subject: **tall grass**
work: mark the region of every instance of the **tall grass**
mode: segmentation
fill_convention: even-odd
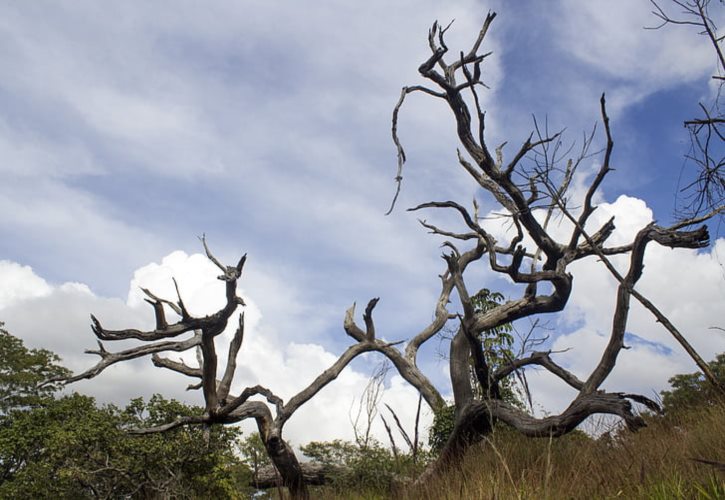
[[[588,499],[592,498],[661,499],[725,499],[725,470],[697,460],[725,463],[725,404],[680,413],[665,419],[651,418],[648,427],[637,433],[622,432],[605,434],[596,441],[580,432],[556,439],[530,439],[502,427],[488,439],[471,449],[461,462],[444,475],[431,481],[422,488],[394,485],[387,495],[374,491],[357,490],[335,491],[328,489],[316,491],[319,498],[352,498],[451,499]]]

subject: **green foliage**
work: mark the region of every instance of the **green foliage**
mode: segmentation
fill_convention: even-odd
[[[447,405],[435,411],[433,423],[429,429],[429,433],[428,442],[432,452],[438,455],[442,450],[453,430],[455,423],[455,405]]]
[[[135,436],[125,432],[128,428],[153,426],[169,422],[181,415],[198,414],[203,410],[155,395],[147,404],[141,398],[133,400],[124,410],[111,405],[99,407],[92,398],[75,393],[55,400],[52,395],[58,387],[52,384],[38,386],[49,378],[66,376],[70,372],[58,364],[59,357],[44,349],[27,349],[20,340],[0,327],[0,498],[200,498],[238,498],[241,485],[250,472],[233,453],[240,433],[236,428],[181,428],[161,434]]]
[[[21,340],[8,333],[0,322],[0,498],[171,498],[239,498],[239,494],[250,473],[233,452],[240,432],[233,428],[215,428],[208,431],[200,428],[181,428],[162,434],[134,436],[124,430],[133,427],[148,427],[168,422],[182,415],[199,414],[201,410],[155,394],[148,403],[136,398],[123,410],[111,405],[98,408],[93,398],[76,394],[54,399],[53,394],[60,384],[40,384],[52,378],[67,376],[70,372],[58,364],[59,358],[47,349],[27,349]]]
[[[234,478],[243,474],[241,465],[233,453],[233,445],[240,431],[230,428],[210,429],[207,440],[202,428],[183,428],[161,434],[134,436],[124,431],[124,427],[153,425],[167,421],[178,414],[191,414],[199,410],[155,395],[147,404],[137,398],[123,411],[113,406],[97,407],[93,398],[75,394],[48,402],[30,411],[14,412],[3,424],[0,434],[0,498],[76,498],[107,497],[154,498],[162,497],[191,498],[210,495],[216,498],[234,498],[239,485]]]
[[[36,407],[43,402],[49,400],[54,392],[59,388],[59,384],[49,384],[39,389],[39,384],[51,378],[67,376],[70,372],[58,364],[59,357],[52,352],[42,349],[29,349],[25,347],[21,339],[14,337],[3,328],[4,323],[0,322],[0,416],[6,415],[9,411]]]
[[[484,350],[496,348],[501,348],[509,350],[508,354],[512,354],[510,350],[512,348],[514,339],[511,333],[513,330],[511,323],[506,323],[484,332]],[[471,297],[471,302],[476,312],[487,312],[497,307],[504,301],[505,297],[500,292],[493,292],[488,289],[484,288]],[[500,354],[493,354],[492,361],[497,359],[503,362],[507,360]]]
[[[310,458],[312,462],[326,466],[330,472],[330,489],[337,491],[364,491],[377,494],[387,494],[395,482],[401,478],[414,475],[422,465],[425,460],[419,460],[419,464],[414,464],[411,455],[402,455],[394,456],[392,452],[378,442],[373,440],[366,446],[361,446],[349,441],[336,440],[329,442],[312,442],[300,448],[303,454]]]
[[[486,361],[492,372],[514,359],[513,349],[514,345],[513,327],[511,323],[505,323],[482,333],[481,340]],[[448,405],[435,411],[433,423],[429,430],[429,437],[428,441],[432,452],[439,454],[453,430],[455,423],[455,406]],[[475,312],[486,312],[498,306],[504,301],[505,297],[500,293],[483,288],[470,298]],[[500,381],[499,388],[503,400],[523,409],[524,405],[522,396],[512,375]],[[480,387],[471,366],[470,377],[475,396],[481,399]]]
[[[209,428],[195,426],[179,428],[165,433],[142,436],[122,435],[124,446],[120,451],[124,459],[143,457],[145,463],[141,467],[136,463],[136,473],[149,475],[149,470],[155,470],[158,475],[158,482],[170,482],[169,474],[175,479],[173,485],[175,495],[185,494],[193,497],[210,496],[217,498],[232,498],[238,485],[233,479],[244,469],[234,451],[242,432],[237,428],[226,426],[216,426]],[[133,400],[121,413],[121,428],[146,427],[167,423],[181,416],[200,414],[203,408],[189,406],[174,400],[167,400],[155,394],[146,405],[141,398]]]
[[[303,454],[309,458],[314,462],[326,466],[345,466],[353,462],[361,449],[358,445],[350,441],[338,440],[323,442],[314,441],[300,447]]]
[[[514,359],[513,345],[514,345],[513,327],[511,323],[506,323],[483,332],[481,338],[483,349],[487,364],[492,372],[503,366]],[[500,293],[483,288],[470,298],[475,312],[486,312],[497,307],[504,301],[505,297]],[[510,376],[500,381],[499,388],[504,400],[523,408],[522,400],[517,390],[514,377]],[[473,387],[479,387],[475,380],[475,376],[471,373],[474,380]]]
[[[94,497],[131,498],[236,498],[240,483],[234,480],[244,474],[243,466],[233,453],[239,431],[232,428],[210,428],[207,441],[204,428],[181,428],[166,433],[141,436],[130,435],[122,429],[129,427],[141,427],[167,422],[180,414],[192,414],[200,410],[156,395],[146,404],[138,398],[122,410],[113,406],[97,407],[93,398],[74,394],[55,400],[47,401],[41,406],[28,411],[14,412],[0,428],[0,498],[90,498]]]
[[[239,443],[238,447],[243,463],[249,471],[250,479],[257,477],[257,473],[261,468],[272,464],[263,442],[259,434],[255,432],[248,436]]]
[[[666,413],[680,412],[689,408],[700,406],[713,406],[723,399],[719,392],[704,376],[701,372],[687,374],[678,374],[668,380],[672,387],[671,391],[662,391],[663,406]],[[721,353],[716,358],[708,364],[713,373],[722,386],[725,386],[725,353]]]

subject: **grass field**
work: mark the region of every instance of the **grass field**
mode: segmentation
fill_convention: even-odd
[[[605,434],[594,440],[582,432],[556,439],[533,439],[523,437],[503,427],[488,439],[470,450],[463,462],[451,468],[450,472],[417,489],[410,484],[399,484],[367,491],[348,487],[341,491],[333,486],[315,490],[313,497],[328,499],[368,499],[377,498],[449,500],[468,499],[596,499],[616,498],[637,499],[725,499],[725,404],[688,411],[662,418],[651,418],[648,427],[637,433],[622,432]]]

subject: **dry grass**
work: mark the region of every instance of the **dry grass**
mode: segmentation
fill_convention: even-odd
[[[596,499],[615,498],[638,499],[725,499],[725,471],[692,459],[700,459],[725,463],[725,404],[694,411],[664,420],[653,420],[648,427],[636,434],[627,433],[595,440],[576,434],[557,439],[529,439],[504,429],[468,453],[464,460],[448,474],[419,489],[400,488],[386,498],[419,499]],[[350,491],[335,493],[326,490],[323,498],[383,498],[380,494]]]

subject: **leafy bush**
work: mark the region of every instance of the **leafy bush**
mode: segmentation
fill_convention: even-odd
[[[313,442],[301,447],[301,451],[315,463],[325,466],[331,471],[329,485],[326,489],[340,493],[354,491],[364,491],[373,494],[388,494],[398,483],[406,481],[418,473],[429,457],[424,454],[414,463],[411,454],[402,454],[394,455],[391,450],[383,446],[378,442],[373,440],[366,446],[361,446],[349,441],[336,440],[329,442]]]
[[[57,386],[50,384],[39,386],[47,378],[67,375],[69,371],[58,364],[59,358],[48,350],[26,349],[22,341],[0,327],[0,498],[201,498],[236,498],[249,473],[234,453],[240,431],[230,427],[209,429],[195,428],[179,428],[166,433],[140,436],[128,434],[124,429],[153,426],[171,421],[180,415],[197,414],[203,410],[155,395],[147,404],[140,398],[132,400],[124,410],[112,405],[98,407],[93,398],[74,393],[57,399],[52,396]]]
[[[723,401],[723,394],[707,380],[701,372],[686,374],[679,374],[669,379],[672,389],[668,391],[662,391],[663,406],[666,413],[678,412],[698,406],[711,406]],[[725,353],[721,353],[716,358],[708,364],[710,368],[722,387],[725,387]]]
[[[429,430],[428,442],[432,452],[438,455],[443,448],[452,432],[455,424],[455,405],[446,405],[435,412],[433,422]]]
[[[56,400],[52,400],[33,410],[14,412],[0,428],[0,498],[81,498],[110,497],[157,498],[161,497],[186,498],[212,497],[217,498],[234,498],[240,483],[234,479],[244,474],[240,463],[233,453],[239,431],[233,428],[211,429],[207,440],[201,428],[181,428],[161,434],[138,436],[128,434],[123,428],[131,426],[146,426],[168,421],[179,413],[189,414],[199,410],[156,395],[147,404],[138,398],[122,410],[111,405],[98,408],[93,398],[73,394]]]
[[[50,351],[43,349],[27,349],[22,340],[10,334],[3,328],[4,324],[0,321],[0,416],[6,414],[12,410],[33,408],[52,398],[52,394],[58,389],[58,384],[48,384],[39,388],[40,383],[52,378],[65,376],[69,374],[68,370],[58,364],[59,357]]]

